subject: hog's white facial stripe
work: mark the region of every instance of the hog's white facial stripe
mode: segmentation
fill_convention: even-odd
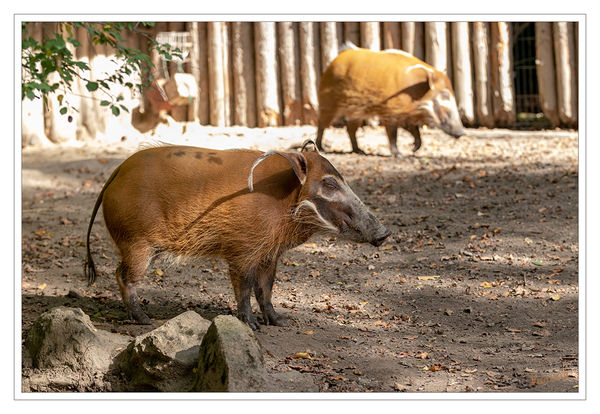
[[[314,218],[317,219],[317,223],[314,223],[321,227],[325,230],[330,231],[334,233],[339,233],[339,229],[334,225],[323,217],[319,212],[315,204],[311,201],[307,200],[302,200],[294,210],[293,215],[297,216],[302,209],[306,208],[315,213]]]

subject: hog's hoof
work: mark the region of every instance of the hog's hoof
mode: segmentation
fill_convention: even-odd
[[[255,316],[251,313],[249,315],[244,313],[240,313],[239,315],[238,313],[238,319],[245,323],[254,331],[259,330],[259,325],[257,320]]]
[[[288,318],[285,317],[280,315],[273,311],[273,312],[266,315],[263,315],[263,320],[266,325],[281,326],[289,326],[290,322],[289,322]]]
[[[148,316],[142,311],[138,309],[134,310],[130,310],[129,313],[129,318],[134,321],[138,324],[145,325],[152,325],[152,322]]]
[[[353,149],[353,153],[360,155],[366,156],[367,154],[363,151],[362,150],[357,148],[358,149]]]

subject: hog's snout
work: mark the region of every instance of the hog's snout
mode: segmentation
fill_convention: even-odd
[[[453,137],[457,139],[467,134],[467,130],[462,127],[459,127],[449,131],[449,134]]]
[[[382,226],[382,230],[381,234],[377,235],[371,242],[372,245],[376,247],[380,246],[390,235],[391,233],[388,229]]]

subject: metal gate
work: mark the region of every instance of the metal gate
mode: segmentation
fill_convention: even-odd
[[[516,127],[543,127],[550,123],[544,116],[540,107],[536,63],[535,22],[514,22],[511,24],[512,30],[513,78],[515,95],[516,115]]]

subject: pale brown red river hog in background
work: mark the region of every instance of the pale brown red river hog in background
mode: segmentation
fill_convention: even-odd
[[[322,150],[323,131],[335,120],[345,117],[348,134],[351,140],[353,152],[364,154],[358,147],[355,133],[365,119],[377,116],[385,127],[392,155],[398,156],[396,142],[398,126],[412,133],[414,140],[413,152],[421,147],[420,126],[425,125],[439,128],[456,139],[465,134],[450,81],[446,75],[415,57],[401,50],[372,51],[368,49],[358,48],[347,41],[345,48],[330,64],[322,75],[319,86],[319,114],[316,144]]]
[[[220,257],[228,263],[230,277],[238,307],[238,317],[253,329],[258,329],[258,322],[252,311],[250,300],[253,289],[265,324],[286,325],[286,319],[274,311],[271,298],[278,259],[283,252],[305,242],[314,234],[325,232],[358,242],[369,242],[378,247],[390,233],[353,192],[339,172],[317,151],[314,142],[308,141],[299,152],[290,152],[238,150],[221,151],[185,146],[166,146],[147,149],[136,153],[123,162],[112,174],[102,189],[94,207],[87,234],[87,258],[84,270],[91,284],[97,276],[90,250],[90,234],[95,216],[101,204],[107,228],[119,251],[121,259],[116,271],[116,277],[123,301],[131,319],[144,324],[150,323],[149,317],[141,310],[135,284],[144,276],[151,259],[162,253],[178,257],[192,257],[206,255]]]

